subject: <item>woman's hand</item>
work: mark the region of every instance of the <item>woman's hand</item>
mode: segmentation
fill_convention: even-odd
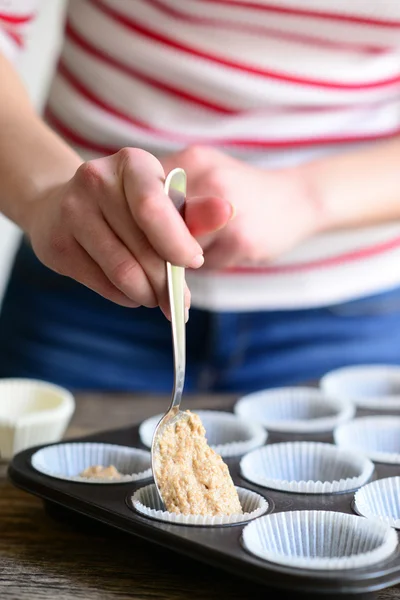
[[[204,248],[205,268],[218,269],[247,265],[254,266],[265,264],[288,251],[319,230],[321,221],[317,203],[313,203],[313,199],[299,171],[291,170],[270,171],[254,167],[230,157],[214,149],[205,147],[194,147],[177,154],[171,155],[161,161],[165,169],[169,170],[179,165],[186,170],[188,178],[188,191],[191,197],[209,195],[232,203],[235,208],[235,218],[220,230],[209,234],[203,229],[203,223],[186,219],[188,226]]]
[[[164,174],[162,166],[150,153],[126,147],[115,155],[83,163],[69,182],[52,188],[33,202],[26,229],[35,252],[41,261],[56,272],[73,278],[105,297],[123,306],[136,307],[140,305],[151,307],[159,306],[169,317],[165,261],[194,269],[203,265],[203,251],[170,200],[163,192]],[[190,222],[197,223],[204,234],[224,226],[232,214],[232,207],[226,200],[209,197],[187,202],[186,215]],[[186,304],[190,305],[190,296],[187,290]]]

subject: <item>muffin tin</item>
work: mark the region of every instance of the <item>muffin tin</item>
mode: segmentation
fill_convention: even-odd
[[[184,524],[162,520],[138,510],[138,500],[144,506],[151,498],[152,480],[128,481],[101,486],[94,484],[64,480],[44,474],[33,467],[32,458],[40,448],[32,448],[16,455],[9,467],[9,476],[15,485],[42,498],[45,502],[69,511],[109,525],[227,571],[270,587],[290,591],[290,598],[304,592],[308,598],[321,595],[361,596],[373,596],[376,591],[400,583],[400,547],[395,543],[399,532],[391,528],[384,519],[368,521],[354,505],[355,489],[340,491],[340,485],[335,493],[326,493],[326,487],[317,488],[320,493],[299,493],[299,486],[292,492],[289,484],[284,490],[258,485],[242,475],[240,465],[243,456],[225,457],[236,486],[255,493],[254,498],[261,498],[261,510],[257,500],[252,506],[257,512],[258,519],[226,525],[219,523],[213,526],[199,526],[194,523]],[[342,520],[350,523],[352,527],[369,531],[376,528],[379,543],[377,548],[371,547],[379,562],[360,560],[345,564],[339,560],[333,568],[323,561],[313,563],[300,556],[292,564],[284,557],[278,560],[271,555],[271,547],[263,545],[263,538],[258,529],[275,531],[288,520],[292,523],[304,523],[304,519],[315,519],[318,525],[321,514],[328,524],[327,531],[333,530],[329,524]],[[140,440],[139,425],[72,440],[81,443],[110,444],[147,450]],[[278,443],[309,442],[334,444],[333,431],[318,432],[286,431],[269,431],[267,446]],[[363,479],[365,485],[377,480],[400,476],[400,464],[376,462],[372,475]],[[379,414],[375,411],[358,408],[356,417]],[[358,455],[360,470],[368,476],[368,463],[362,464],[363,457]],[[150,506],[150,511],[155,514],[162,507]],[[252,550],[252,538],[259,547],[258,551]],[[379,547],[382,535],[382,552]],[[290,547],[291,533],[288,538]]]

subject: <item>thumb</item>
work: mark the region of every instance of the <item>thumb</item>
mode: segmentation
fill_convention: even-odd
[[[217,231],[225,226],[234,215],[235,211],[234,206],[226,200],[215,197],[196,197],[192,198],[188,198],[185,207],[185,222],[192,235],[195,237],[203,236]]]

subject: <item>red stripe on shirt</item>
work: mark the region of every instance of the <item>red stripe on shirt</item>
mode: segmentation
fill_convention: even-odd
[[[179,42],[160,33],[154,31],[118,12],[105,4],[100,0],[88,0],[102,12],[126,28],[142,36],[152,40],[160,44],[170,47],[190,55],[198,57],[246,73],[287,83],[297,84],[310,87],[325,88],[341,90],[367,90],[392,86],[400,84],[400,74],[388,78],[364,83],[343,83],[325,80],[316,80],[267,69],[263,69],[255,66],[226,59],[220,56],[213,55],[189,45]]]
[[[376,54],[385,52],[389,49],[383,46],[365,45],[358,45],[345,42],[330,40],[292,32],[282,31],[284,30],[253,24],[237,23],[233,21],[198,16],[192,15],[167,5],[160,0],[146,0],[146,3],[152,6],[157,10],[169,16],[179,19],[184,22],[198,24],[239,31],[240,33],[247,32],[258,35],[273,37],[283,40],[311,45],[319,47],[361,52],[369,54]]]
[[[346,136],[296,139],[284,140],[219,138],[210,138],[198,136],[190,136],[159,128],[147,123],[140,119],[131,116],[118,109],[99,97],[92,91],[74,74],[69,69],[63,62],[60,62],[58,72],[78,94],[94,105],[111,115],[152,135],[163,139],[188,145],[200,143],[212,146],[222,146],[268,148],[298,147],[322,144],[336,144],[379,139],[385,138],[400,133],[398,129],[385,135],[379,134],[360,136]]]
[[[231,115],[236,114],[240,112],[221,105],[196,95],[196,96],[180,88],[175,87],[171,85],[144,74],[131,66],[126,65],[94,46],[80,35],[70,21],[67,21],[65,32],[67,39],[71,41],[87,54],[129,76],[145,83],[150,86],[163,92],[177,97],[182,100],[199,106],[217,113]]]
[[[381,243],[322,259],[312,261],[260,268],[245,267],[226,270],[225,273],[258,274],[258,273],[271,274],[279,274],[292,273],[331,267],[336,267],[345,263],[369,259],[384,253],[399,249],[400,247],[400,236],[396,236],[395,238]]]
[[[99,108],[127,123],[151,134],[173,140],[178,140],[186,143],[192,138],[185,136],[181,136],[165,130],[158,129],[143,121],[125,113],[122,110],[118,109],[99,97],[87,87],[84,84],[76,75],[72,73],[62,61],[60,61],[58,71],[59,75],[61,75],[75,91],[87,100]]]
[[[10,24],[18,25],[25,24],[30,22],[35,18],[35,14],[33,13],[25,15],[18,15],[14,14],[0,13],[0,21]]]
[[[65,125],[54,113],[48,106],[45,111],[45,119],[50,126],[54,128],[57,132],[72,144],[86,150],[106,156],[111,155],[119,151],[122,147],[103,145],[87,139]]]
[[[297,139],[275,140],[253,140],[239,139],[235,140],[223,139],[218,140],[214,145],[223,147],[227,146],[238,147],[245,147],[257,149],[270,149],[295,148],[300,148],[314,146],[318,146],[348,144],[360,142],[375,141],[389,139],[400,134],[400,128],[396,128],[388,132],[375,134],[336,136],[324,136],[320,138],[307,138]],[[199,142],[204,144],[205,142]]]
[[[21,48],[24,47],[24,40],[22,36],[18,33],[11,29],[7,27],[5,27],[0,30],[10,37],[17,46]]]
[[[310,18],[314,18],[332,21],[347,22],[356,24],[383,27],[393,29],[400,28],[400,21],[396,20],[388,20],[336,13],[319,10],[313,10],[279,6],[273,4],[269,4],[256,2],[247,2],[232,0],[202,0],[203,3],[218,4],[228,6],[231,8],[239,7],[240,8],[253,9],[278,14]]]
[[[71,21],[67,21],[65,30],[66,38],[75,45],[87,54],[123,73],[133,78],[143,82],[154,88],[178,98],[183,101],[198,105],[217,113],[235,116],[244,115],[248,113],[256,114],[265,112],[265,108],[245,109],[232,109],[189,93],[184,90],[172,86],[144,74],[112,57],[101,50],[83,37],[76,29]],[[330,106],[319,105],[313,106],[301,105],[294,107],[287,105],[279,108],[279,112],[289,113],[295,110],[299,113],[311,113],[341,111],[354,105],[342,105]]]

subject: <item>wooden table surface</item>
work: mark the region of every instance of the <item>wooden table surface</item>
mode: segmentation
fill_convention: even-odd
[[[157,599],[184,600],[216,599],[221,600],[249,600],[274,597],[267,590],[196,562],[168,552],[136,538],[106,529],[94,531],[75,524],[55,520],[45,513],[40,500],[14,488],[6,479],[6,466],[2,465],[0,474],[0,600],[119,600],[128,599],[153,600]],[[77,409],[67,433],[67,438],[137,422],[151,415],[164,410],[169,401],[164,397],[140,397],[90,394],[77,397]],[[225,397],[196,397],[186,400],[187,408],[226,408],[231,400]],[[400,586],[378,593],[379,600],[400,600]],[[287,597],[282,592],[276,596],[282,598]]]

